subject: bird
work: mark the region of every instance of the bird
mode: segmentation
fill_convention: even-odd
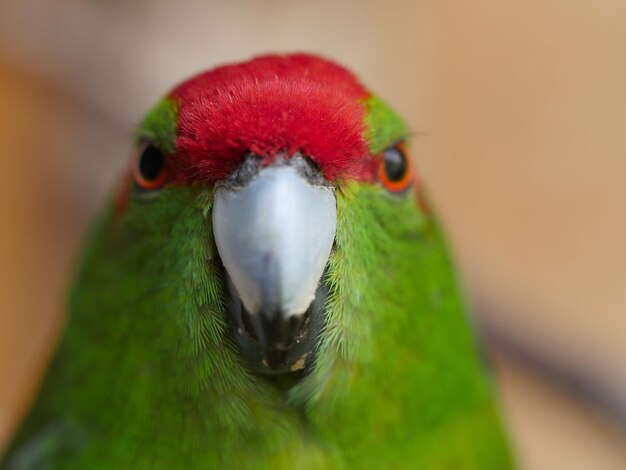
[[[127,166],[88,230],[68,295],[67,326],[37,396],[3,457],[2,468],[283,468],[310,469],[328,468],[515,469],[515,461],[490,373],[483,357],[444,233],[410,151],[412,134],[403,119],[344,66],[311,53],[269,54],[205,71],[175,86],[150,109],[136,129]]]

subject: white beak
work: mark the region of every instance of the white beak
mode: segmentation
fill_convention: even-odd
[[[336,229],[336,199],[331,188],[312,184],[294,167],[285,162],[264,168],[241,188],[218,187],[214,193],[213,214],[213,229],[218,252],[246,310],[253,316],[259,315],[272,322],[285,322],[306,312],[313,300],[332,248]]]

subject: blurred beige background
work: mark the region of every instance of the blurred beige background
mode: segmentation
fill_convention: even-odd
[[[4,0],[0,5],[0,175],[0,374],[0,442],[5,442],[32,395],[61,326],[63,289],[85,224],[127,160],[131,130],[151,103],[181,78],[207,67],[269,51],[304,50],[324,54],[349,66],[405,116],[416,133],[415,158],[438,209],[447,226],[476,315],[488,339],[504,407],[523,469],[626,469],[626,217],[626,27],[626,3],[619,1],[409,1],[289,1],[175,2],[68,0]]]

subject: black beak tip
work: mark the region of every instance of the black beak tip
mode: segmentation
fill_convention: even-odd
[[[318,337],[324,324],[323,311],[329,291],[324,283],[320,283],[313,301],[306,312],[296,315],[291,315],[281,309],[279,305],[266,305],[252,313],[246,309],[229,277],[227,275],[228,285],[227,308],[227,320],[229,321],[233,337],[243,357],[247,359],[252,371],[271,376],[305,370],[306,366],[314,361]]]
[[[296,315],[286,316],[281,312],[275,309],[266,309],[253,314],[246,312],[242,314],[248,315],[248,319],[254,330],[264,353],[267,364],[270,369],[277,369],[285,366],[286,360],[291,347],[297,341],[303,325],[305,315]]]

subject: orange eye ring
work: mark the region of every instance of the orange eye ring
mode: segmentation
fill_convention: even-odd
[[[412,180],[412,171],[411,160],[406,151],[405,145],[402,141],[387,148],[381,155],[378,170],[378,178],[385,188],[392,192],[397,193],[404,192],[411,186]]]
[[[137,186],[144,190],[155,190],[161,187],[168,180],[168,173],[165,155],[154,145],[147,143],[140,146],[136,154],[133,159],[132,170],[133,178]]]

